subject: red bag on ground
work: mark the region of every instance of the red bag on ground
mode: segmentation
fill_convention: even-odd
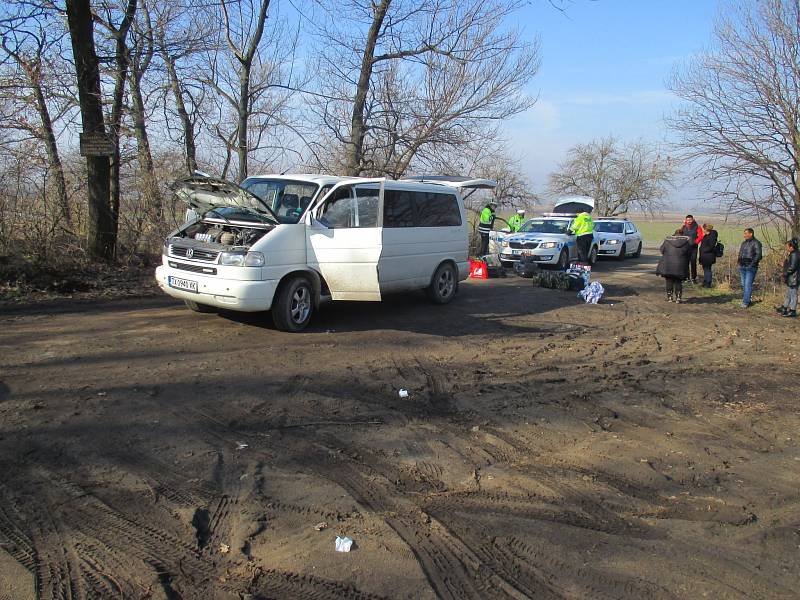
[[[469,260],[470,266],[470,271],[469,278],[488,279],[488,270],[487,263],[483,261],[479,261],[471,259]]]

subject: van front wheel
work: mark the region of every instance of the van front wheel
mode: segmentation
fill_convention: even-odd
[[[427,290],[428,296],[434,303],[441,304],[445,304],[451,301],[455,295],[458,289],[458,281],[457,272],[454,266],[450,263],[444,263],[437,268]]]
[[[290,332],[299,332],[306,328],[310,321],[314,305],[314,292],[312,284],[307,278],[300,276],[291,279],[283,283],[278,290],[271,310],[274,323],[278,330]]]

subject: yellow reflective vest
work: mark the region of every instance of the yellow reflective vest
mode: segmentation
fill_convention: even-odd
[[[570,225],[570,230],[577,236],[592,234],[594,230],[594,224],[591,215],[586,212],[577,215]]]
[[[508,221],[508,224],[511,232],[518,232],[524,221],[524,217],[523,217],[517,213],[511,216]]]

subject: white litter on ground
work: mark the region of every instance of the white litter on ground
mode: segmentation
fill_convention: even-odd
[[[337,552],[350,552],[352,546],[354,541],[348,537],[341,537],[337,536],[335,542],[335,548]]]

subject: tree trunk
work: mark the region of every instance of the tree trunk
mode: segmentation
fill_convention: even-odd
[[[345,174],[351,176],[359,176],[362,171],[363,148],[366,131],[364,116],[364,111],[369,90],[373,70],[375,49],[386,14],[392,0],[381,0],[380,4],[376,7],[371,25],[368,34],[364,51],[362,57],[360,72],[351,117],[351,139],[347,149],[346,159]]]
[[[145,108],[141,90],[141,73],[134,68],[130,77],[130,84],[131,90],[133,126],[137,143],[137,150],[140,167],[143,173],[144,193],[147,208],[156,219],[160,219],[163,215],[163,208],[161,194],[159,189],[145,122]]]
[[[238,110],[238,141],[237,148],[239,168],[239,182],[242,182],[248,175],[248,124],[250,97],[249,98],[250,84],[250,64],[245,64],[240,75],[240,92]]]
[[[182,88],[176,71],[174,59],[167,52],[162,52],[161,55],[167,68],[170,86],[174,96],[175,104],[181,123],[184,137],[185,155],[186,164],[189,174],[193,174],[196,169],[197,171],[196,149],[193,124],[186,108],[183,98]]]
[[[114,153],[111,164],[110,191],[110,206],[113,217],[114,235],[116,240],[118,227],[121,191],[120,184],[121,158],[119,145],[122,114],[124,106],[124,93],[130,59],[126,39],[131,24],[138,4],[137,0],[128,0],[124,17],[118,29],[113,32],[116,39],[115,50],[116,71],[115,75],[110,127],[114,145]]]
[[[43,133],[42,137],[45,144],[49,165],[53,174],[58,202],[62,217],[66,226],[71,228],[71,212],[68,200],[64,172],[58,149],[50,115],[41,85],[41,76],[37,68],[36,72],[30,71],[29,75],[36,99],[37,109],[42,125]]]
[[[66,4],[67,16],[75,64],[83,129],[85,133],[105,134],[100,86],[100,75],[93,37],[93,24],[90,0],[67,0]],[[113,260],[116,244],[116,226],[109,202],[110,177],[109,160],[107,156],[91,156],[86,158],[87,168],[88,219],[87,224],[87,250],[91,256],[108,260]]]

